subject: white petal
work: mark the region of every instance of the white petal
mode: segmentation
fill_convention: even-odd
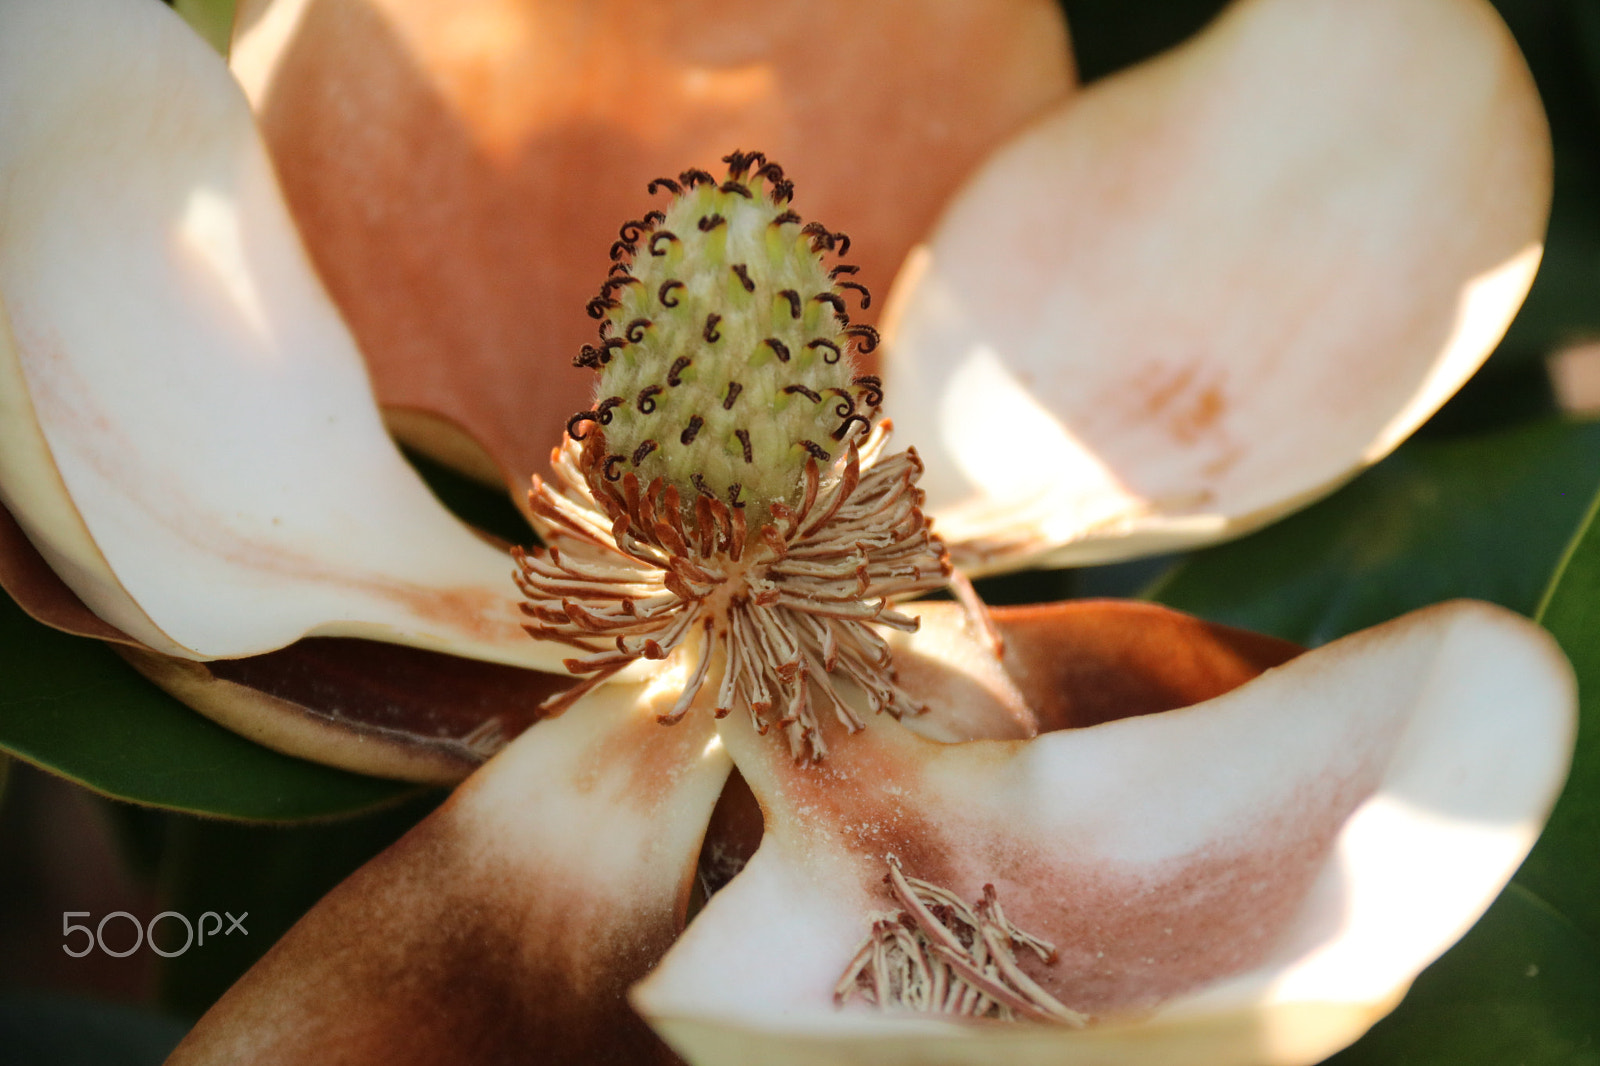
[[[520,631],[509,559],[447,515],[405,463],[383,432],[359,355],[305,259],[242,97],[217,56],[161,5],[83,0],[15,0],[0,9],[0,400],[0,495],[53,566],[97,613],[156,650],[191,657],[236,657],[285,645],[307,632],[358,635],[557,669],[561,652],[532,642]]]
[[[1550,191],[1549,136],[1530,75],[1500,19],[1480,0],[1248,0],[1182,49],[1091,87],[994,156],[968,184],[898,282],[886,394],[902,439],[915,443],[929,465],[923,481],[944,536],[973,568],[1095,561],[1206,541],[1246,531],[1325,492],[1389,451],[1450,395],[1492,349],[1521,301],[1538,262]]]
[[[1535,840],[1568,768],[1576,726],[1572,672],[1548,635],[1523,619],[1484,604],[1456,603],[1423,611],[1302,656],[1225,695],[1191,708],[1044,735],[1033,741],[935,745],[875,722],[863,736],[842,739],[821,769],[793,768],[765,739],[723,736],[767,816],[767,835],[747,869],[711,901],[659,968],[633,992],[636,1006],[693,1063],[969,1063],[1311,1064],[1352,1040],[1395,1004],[1416,974],[1468,929],[1507,881]],[[907,871],[973,900],[990,881],[1012,921],[1056,944],[1060,961],[1032,972],[1060,1000],[1095,1017],[1088,1028],[977,1026],[832,1004],[831,991],[872,918],[893,907],[881,884],[887,853],[898,854]]]

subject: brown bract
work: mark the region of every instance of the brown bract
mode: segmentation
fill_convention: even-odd
[[[473,436],[512,486],[541,468],[569,413],[587,406],[584,377],[560,371],[593,330],[582,312],[620,220],[636,216],[641,181],[691,165],[707,167],[733,147],[756,145],[785,162],[808,216],[826,217],[856,240],[866,286],[886,291],[903,257],[962,179],[1000,142],[1069,93],[1073,79],[1066,32],[1056,5],[1043,0],[769,4],[498,0],[467,5],[442,0],[292,0],[242,5],[233,63],[256,108],[286,194],[315,263],[357,336],[385,407],[427,416],[402,422],[428,450],[443,451],[451,429]]]

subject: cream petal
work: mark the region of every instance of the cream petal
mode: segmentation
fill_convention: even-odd
[[[1572,670],[1544,631],[1498,607],[1461,602],[1431,608],[1301,656],[1214,700],[1178,711],[1044,735],[1032,741],[937,745],[876,722],[857,738],[842,738],[822,768],[797,767],[772,745],[725,720],[723,741],[767,813],[766,838],[747,868],[716,897],[632,998],[639,1011],[692,1063],[968,1063],[1311,1064],[1352,1040],[1396,1003],[1416,974],[1477,920],[1529,850],[1562,784],[1576,732]],[[1060,1001],[1093,1016],[1088,1028],[962,1024],[832,1003],[832,991],[872,919],[894,908],[882,882],[891,853],[914,875],[974,901],[991,882],[1012,922],[1058,948],[1057,964],[1024,967]]]
[[[169,1060],[169,1066],[205,1063],[320,1066],[331,1062],[478,1066],[501,1062],[636,1064],[672,1060],[628,1008],[623,990],[651,967],[683,925],[702,833],[730,767],[704,712],[668,729],[654,721],[678,693],[614,684],[591,694],[561,717],[540,722],[465,782],[442,808],[328,895],[210,1010]]]
[[[1388,452],[1451,394],[1491,350],[1520,303],[1538,262],[1551,185],[1549,135],[1530,74],[1500,18],[1481,0],[1244,0],[1182,49],[1094,85],[1004,148],[969,182],[897,282],[886,392],[901,439],[915,443],[929,465],[922,484],[957,559],[976,570],[1098,561],[1234,536],[1315,498]]]
[[[52,566],[98,615],[154,649],[183,657],[232,657],[278,648],[309,632],[358,635],[558,670],[562,653],[521,633],[510,560],[440,508],[384,434],[359,355],[303,255],[242,96],[217,56],[161,5],[87,0],[13,0],[0,13],[0,308],[0,497]]]

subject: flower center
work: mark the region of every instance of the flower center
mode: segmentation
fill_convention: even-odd
[[[852,732],[864,727],[851,699],[897,716],[921,710],[894,682],[889,650],[877,627],[915,630],[916,621],[892,609],[891,599],[943,586],[950,572],[944,548],[920,511],[919,462],[913,450],[885,456],[889,426],[872,423],[883,397],[879,381],[855,373],[851,347],[871,350],[876,332],[848,322],[845,294],[870,299],[847,264],[824,270],[822,252],[848,249],[848,237],[802,221],[790,207],[791,185],[760,153],[732,153],[724,182],[696,169],[650,183],[674,194],[669,207],[623,225],[610,276],[588,308],[600,321],[600,344],[585,347],[576,364],[599,371],[596,406],[572,416],[550,482],[535,477],[529,507],[547,548],[516,553],[529,633],[583,650],[564,664],[588,679],[545,706],[553,714],[636,660],[683,656],[688,674],[681,699],[660,721],[678,722],[716,673],[716,716],[743,707],[761,732],[777,724],[796,757],[826,755],[818,714],[830,712]]]
[[[849,346],[869,352],[878,339],[871,327],[849,323],[847,297],[869,307],[870,294],[850,277],[858,268],[847,264],[826,267],[823,252],[848,250],[849,238],[803,219],[789,207],[793,187],[760,153],[733,153],[724,182],[694,169],[650,184],[675,193],[667,209],[624,224],[612,249],[615,266],[587,310],[600,321],[600,344],[586,347],[577,363],[599,370],[595,408],[575,415],[568,428],[576,434],[592,421],[607,440],[603,476],[614,483],[631,470],[647,485],[657,476],[678,487],[683,500],[701,494],[755,508],[751,526],[758,526],[772,502],[796,503],[805,461],[832,462],[855,429],[867,427],[881,396],[876,378],[855,376]]]

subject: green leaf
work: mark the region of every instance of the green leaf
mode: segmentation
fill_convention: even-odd
[[[1600,809],[1600,518],[1599,496],[1559,568],[1537,616],[1556,638],[1575,667],[1580,695],[1580,722],[1574,762],[1565,790],[1540,841],[1517,878],[1571,918],[1596,944],[1600,944]]]
[[[235,0],[171,0],[175,9],[196,32],[225,57],[229,52],[234,16]]]
[[[1397,1011],[1377,1024],[1361,1041],[1329,1060],[1328,1066],[1600,1066],[1600,958],[1595,944],[1565,918],[1524,888],[1512,885],[1456,947],[1423,973]]]
[[[160,1066],[187,1030],[177,1019],[126,1006],[99,1003],[92,1000],[34,994],[0,997],[0,1048],[11,1066]]]
[[[386,804],[416,791],[415,786],[357,775],[275,753],[212,723],[149,684],[105,646],[93,640],[65,635],[34,622],[6,596],[0,600],[0,749],[112,798],[183,811],[256,821],[284,821],[341,816]]]
[[[1481,436],[1413,441],[1328,499],[1254,535],[1191,555],[1147,593],[1154,599],[1204,617],[1314,646],[1446,598],[1469,597],[1487,600],[1532,615],[1547,581],[1600,478],[1600,423],[1551,421]]]

